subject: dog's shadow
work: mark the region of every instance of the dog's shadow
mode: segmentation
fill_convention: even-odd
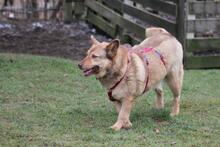
[[[85,111],[77,109],[71,109],[70,112],[71,112],[68,117],[78,119],[77,123],[83,127],[92,128],[103,129],[107,127],[107,128],[115,123],[117,119],[117,113],[113,110],[109,112],[110,111]],[[159,124],[159,126],[168,125],[172,123],[172,119],[169,114],[171,110],[165,109],[157,110],[153,108],[149,108],[151,109],[147,109],[144,111],[143,109],[140,111],[137,110],[131,113],[130,119],[133,125],[132,129],[142,129],[147,128],[151,129],[157,127]]]
[[[170,110],[166,109],[162,109],[158,110],[154,108],[152,108],[146,111],[135,111],[131,116],[131,120],[133,124],[134,128],[144,128],[149,127],[149,128],[153,127],[153,128],[159,125],[159,126],[164,125],[170,125],[168,124],[172,123],[172,117],[170,115]]]

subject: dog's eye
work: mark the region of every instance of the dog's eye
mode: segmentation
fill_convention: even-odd
[[[97,58],[98,56],[94,54],[93,53],[92,58]]]

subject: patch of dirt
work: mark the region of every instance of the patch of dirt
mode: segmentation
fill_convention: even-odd
[[[89,27],[89,25],[82,21],[78,21],[71,24],[58,23],[54,22],[20,22],[0,23],[0,52],[19,53],[53,56],[78,60],[82,59],[85,55],[87,50],[90,46],[90,35],[94,35],[99,41],[107,41],[111,40],[107,37],[98,33],[95,28]]]

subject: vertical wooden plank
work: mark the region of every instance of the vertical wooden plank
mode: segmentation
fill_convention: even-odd
[[[74,14],[77,19],[78,19],[83,15],[84,11],[84,5],[83,1],[76,1],[74,7],[75,5],[74,10]]]
[[[70,23],[71,22],[73,17],[72,16],[73,7],[72,6],[72,1],[68,0],[65,0],[64,5],[64,22],[66,23]]]
[[[53,0],[53,8],[55,8],[55,10],[53,10],[51,15],[50,19],[54,19],[57,18],[57,14],[59,14],[63,5],[63,0],[58,0],[56,4],[55,0]],[[59,17],[58,19],[60,19]]]
[[[47,20],[47,15],[48,17],[47,12],[47,0],[44,0],[44,20]]]
[[[33,17],[34,19],[38,19],[38,10],[37,12],[38,7],[37,0],[32,0],[32,9]]]
[[[177,12],[178,10],[177,19],[177,28],[176,28],[177,30],[176,35],[178,39],[182,44],[185,48],[185,33],[186,29],[184,28],[186,28],[185,17],[185,0],[178,0],[177,3],[177,8],[178,6]]]
[[[186,40],[185,42],[186,36],[186,29],[185,12],[186,6],[185,8],[186,4],[185,6],[186,2],[186,0],[178,0],[177,3],[177,12],[178,10],[177,15],[177,24],[176,28],[177,30],[176,34],[177,38],[181,43],[183,47],[184,53],[184,58],[186,54]],[[185,58],[184,59],[185,61]]]
[[[28,21],[31,17],[31,16],[29,12],[31,8],[30,9],[31,4],[30,0],[27,0],[26,3],[26,7],[25,5],[27,12],[26,10],[26,14]]]

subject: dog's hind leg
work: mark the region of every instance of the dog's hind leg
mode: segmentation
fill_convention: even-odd
[[[155,91],[157,96],[155,104],[156,109],[162,109],[164,106],[164,97],[162,85],[162,81],[155,87]]]
[[[182,64],[178,65],[174,65],[171,69],[170,73],[167,75],[166,80],[167,78],[167,83],[171,90],[173,94],[174,99],[173,100],[173,104],[172,109],[170,114],[171,116],[175,116],[179,114],[180,108],[180,97],[182,85],[183,77],[184,73],[183,66]]]

